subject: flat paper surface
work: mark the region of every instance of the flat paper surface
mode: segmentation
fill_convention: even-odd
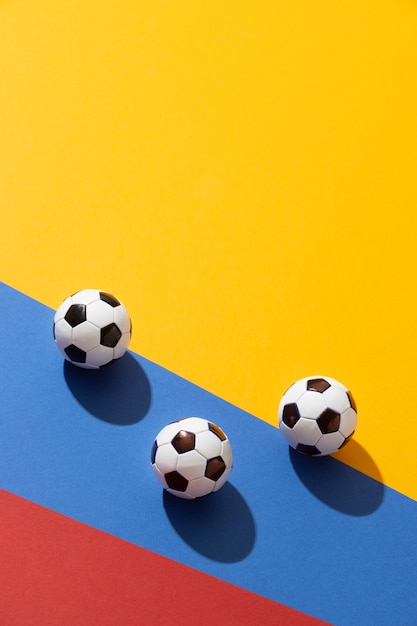
[[[110,367],[99,371],[85,371],[64,362],[50,337],[54,311],[3,285],[0,292],[2,304],[0,366],[2,370],[0,440],[0,488],[114,536],[265,597],[334,624],[391,624],[396,622],[400,605],[402,623],[411,623],[417,613],[414,576],[415,569],[417,506],[412,500],[333,458],[308,458],[289,450],[279,430],[132,352]],[[183,501],[163,491],[149,464],[153,440],[165,424],[190,414],[205,417],[220,425],[232,442],[235,461],[228,483],[217,493],[197,501]]]
[[[343,578],[336,592],[343,595],[341,624],[380,623],[385,618],[400,626],[416,622],[412,533],[417,496],[415,393],[416,318],[417,144],[417,5],[413,1],[260,3],[166,1],[73,2],[66,6],[49,0],[10,0],[0,3],[0,275],[1,287],[0,332],[3,338],[0,422],[4,436],[0,488],[118,536],[147,544],[155,551],[254,591],[331,622],[340,595],[316,593],[317,581]],[[178,504],[163,498],[144,467],[149,441],[161,425],[181,414],[204,412],[227,428],[238,455],[230,484],[206,515],[210,521],[221,510],[220,539],[228,528],[243,523],[246,530],[225,547],[216,534],[207,544],[189,530],[193,520],[179,514]],[[51,339],[51,316],[65,297],[87,287],[114,293],[127,307],[133,322],[132,353],[94,388],[62,363]],[[311,375],[331,376],[352,389],[360,417],[353,441],[333,457],[313,466],[288,452],[277,428],[277,408],[283,392],[296,380]],[[154,542],[131,520],[139,501],[165,528]],[[329,541],[310,547],[310,535],[303,530],[298,551],[287,535],[310,520],[309,525]],[[230,500],[241,515],[233,517],[223,501]],[[302,592],[293,580],[316,583]],[[137,495],[138,475],[146,486]],[[389,614],[401,605],[401,616]]]

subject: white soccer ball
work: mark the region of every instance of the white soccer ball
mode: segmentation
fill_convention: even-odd
[[[357,408],[351,392],[340,382],[332,378],[321,376],[310,376],[302,379],[294,383],[283,395],[279,405],[278,414],[278,419],[280,430],[291,447],[301,453],[312,456],[324,456],[335,452],[345,445],[354,433],[357,423]]]
[[[107,292],[91,289],[87,289],[78,292],[66,298],[55,313],[53,331],[55,342],[65,359],[79,367],[89,369],[97,369],[110,364],[122,357],[126,351],[131,338],[132,327],[130,317],[124,305],[116,298]]]
[[[167,491],[181,498],[193,499],[207,495],[218,490],[225,484],[232,469],[233,457],[230,441],[221,428],[208,420],[198,417],[188,417],[169,424],[160,431],[153,444],[151,455],[151,464],[157,479]]]

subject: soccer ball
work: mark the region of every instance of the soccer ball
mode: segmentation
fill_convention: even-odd
[[[124,305],[112,295],[106,292],[92,289],[87,289],[78,292],[65,299],[56,312],[54,318],[53,332],[55,342],[65,359],[77,366],[88,369],[97,369],[110,364],[123,356],[130,342],[132,329],[130,317]]]
[[[332,378],[320,376],[314,376],[301,379],[293,384],[284,394],[280,402],[278,412],[278,418],[280,430],[291,447],[301,453],[312,456],[324,456],[335,452],[345,445],[354,433],[357,423],[357,408],[351,392],[344,385]]]
[[[160,431],[153,444],[151,455],[151,464],[156,476],[164,488],[169,492],[181,498],[193,499],[207,495],[220,489],[225,483],[232,469],[233,457],[230,442],[226,435],[216,424],[199,417],[188,417],[169,424]]]

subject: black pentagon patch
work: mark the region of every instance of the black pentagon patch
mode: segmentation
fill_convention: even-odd
[[[178,454],[182,454],[190,451],[195,448],[195,435],[192,433],[187,431],[181,430],[174,437],[171,442],[173,446],[178,453]]]
[[[155,440],[152,447],[151,454],[151,464],[154,464],[155,462],[156,452],[158,448],[158,446],[156,440]]]
[[[120,305],[120,301],[119,301],[112,295],[106,292],[100,292],[100,300],[104,301],[105,302],[114,308]]]
[[[289,428],[293,428],[297,422],[300,418],[300,414],[296,403],[291,403],[285,405],[283,409],[283,416],[282,420]]]
[[[357,412],[357,406],[352,394],[351,391],[348,391],[347,394],[351,407]]]
[[[299,443],[296,448],[296,451],[301,452],[301,453],[306,455],[313,456],[321,454],[319,450],[315,446],[303,444]]]
[[[325,434],[336,432],[339,430],[340,424],[340,414],[330,408],[326,408],[317,419],[317,423],[322,433]]]
[[[70,345],[64,350],[68,358],[72,361],[76,363],[85,363],[86,361],[86,352],[74,345]]]
[[[322,378],[318,378],[316,379],[312,379],[308,380],[307,385],[307,390],[322,393],[331,387],[329,382]]]
[[[213,481],[217,481],[222,475],[226,469],[226,466],[221,456],[217,456],[207,461],[206,469],[205,472],[205,476]]]
[[[72,304],[69,308],[64,318],[71,327],[75,327],[80,324],[86,321],[86,304]]]
[[[177,491],[184,492],[186,491],[188,484],[188,480],[186,479],[180,474],[176,471],[165,474],[165,479],[169,488]]]
[[[122,335],[121,331],[115,323],[111,323],[101,329],[101,337],[100,341],[101,345],[112,348],[116,347],[116,346]]]
[[[208,424],[208,429],[216,435],[221,441],[225,441],[227,438],[225,434],[220,427],[210,422]]]

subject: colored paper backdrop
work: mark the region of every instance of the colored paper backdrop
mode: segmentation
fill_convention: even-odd
[[[269,3],[132,1],[92,3],[8,0],[0,3],[0,281],[54,310],[68,294],[89,286],[111,291],[127,305],[134,323],[132,351],[259,419],[260,424],[276,427],[279,397],[294,380],[312,374],[329,374],[351,387],[360,411],[355,441],[337,454],[338,461],[404,496],[413,504],[416,497],[415,355],[416,351],[414,279],[416,273],[417,127],[417,8],[414,2]],[[10,310],[10,291],[2,292]],[[0,324],[10,317],[0,313]]]

